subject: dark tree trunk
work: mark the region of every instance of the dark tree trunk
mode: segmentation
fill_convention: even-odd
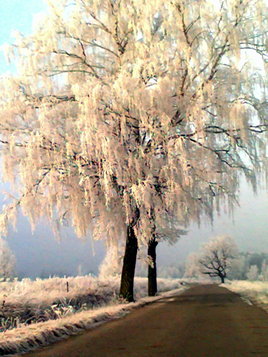
[[[220,274],[221,283],[224,283],[225,281],[225,276],[221,275]]]
[[[148,265],[148,296],[155,296],[157,292],[157,276],[156,257],[156,247],[158,243],[155,239],[154,237],[153,239],[149,241],[148,246],[148,256],[150,256],[152,260],[153,265]]]
[[[120,296],[130,302],[134,301],[134,280],[136,261],[138,246],[137,239],[132,225],[127,226],[127,236],[126,243],[125,252],[121,277]]]

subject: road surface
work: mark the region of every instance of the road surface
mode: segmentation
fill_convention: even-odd
[[[227,357],[268,356],[268,314],[259,308],[246,303],[237,295],[222,287],[215,285],[204,285],[190,288],[181,295],[170,298],[164,298],[155,303],[135,311],[121,319],[109,322],[95,329],[38,351],[24,355],[30,357],[153,357]]]

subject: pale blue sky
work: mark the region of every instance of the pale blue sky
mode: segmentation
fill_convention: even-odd
[[[45,10],[46,8],[45,2],[41,0],[0,0],[0,46],[6,43],[12,43],[14,39],[12,39],[12,31],[17,30],[22,33],[26,35],[30,34],[32,30],[32,20],[34,14],[39,13]],[[1,51],[0,58],[0,74],[7,71],[7,70],[12,71],[13,67],[7,64],[2,52]]]
[[[31,277],[53,274],[55,273],[68,275],[77,273],[78,266],[81,265],[84,273],[90,272],[97,273],[97,267],[103,258],[104,252],[100,243],[95,244],[95,255],[93,254],[90,240],[82,242],[77,239],[71,230],[66,230],[64,237],[64,241],[60,242],[56,241],[50,228],[45,224],[39,225],[36,231],[32,234],[26,218],[20,216],[18,222],[16,231],[11,230],[7,240],[10,247],[16,256],[17,262],[17,271],[20,276],[33,276]],[[25,35],[31,34],[32,30],[33,16],[47,9],[44,1],[40,0],[0,0],[0,46],[6,43],[13,43],[12,33],[15,29]],[[7,63],[2,50],[0,53],[0,75],[7,72],[13,73],[16,67]],[[0,183],[0,189],[8,190],[8,185],[4,185]],[[3,197],[0,193],[0,210]]]

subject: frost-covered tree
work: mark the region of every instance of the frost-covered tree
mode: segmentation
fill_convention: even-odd
[[[184,277],[187,278],[200,278],[200,277],[202,274],[200,270],[199,259],[199,254],[197,253],[191,253],[187,258],[185,266],[185,272]]]
[[[246,274],[247,279],[251,281],[253,281],[258,280],[259,272],[258,267],[255,265],[251,265],[248,270]]]
[[[267,261],[265,261],[262,263],[261,272],[260,276],[263,281],[268,281],[268,266]]]
[[[18,195],[1,216],[1,231],[6,234],[8,222],[15,218],[18,205],[33,224],[42,216],[46,216],[57,227],[62,221],[69,220],[80,237],[93,230],[95,239],[105,237],[113,242],[125,231],[126,243],[121,284],[121,295],[129,300],[133,300],[133,282],[138,246],[147,245],[149,254],[154,261],[158,232],[172,221],[186,225],[192,220],[200,220],[226,205],[233,206],[239,184],[239,172],[243,172],[254,184],[255,180],[253,168],[262,169],[261,157],[265,153],[264,136],[267,126],[266,78],[263,65],[266,61],[267,1],[243,0],[157,0],[153,1],[137,0],[59,0],[55,2],[49,1],[49,14],[32,36],[25,38],[19,34],[13,50],[18,63],[18,77],[1,80],[0,103],[1,121],[0,125],[3,178],[15,181]],[[156,271],[152,270],[150,279],[156,289]]]
[[[106,254],[100,266],[99,267],[99,276],[104,279],[104,278],[109,277],[116,276],[120,276],[120,274],[122,270],[122,255],[123,255],[121,250],[117,245],[113,244],[108,247],[107,246]]]
[[[243,254],[239,253],[237,257],[233,260],[232,264],[232,268],[229,272],[228,277],[230,280],[245,280],[246,276],[247,269],[248,267],[246,258]]]
[[[191,262],[198,267],[194,269],[197,269],[203,274],[207,275],[211,277],[219,277],[222,283],[224,283],[225,279],[232,268],[234,262],[238,254],[237,246],[232,238],[228,236],[219,236],[212,239],[203,246],[199,253],[194,256],[196,258]]]
[[[15,266],[16,262],[14,254],[12,252],[8,246],[7,242],[4,240],[0,238],[0,279],[6,280],[6,279],[14,276],[15,270]]]

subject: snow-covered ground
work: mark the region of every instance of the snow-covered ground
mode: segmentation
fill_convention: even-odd
[[[266,280],[265,282],[259,281],[247,281],[233,280],[235,281],[230,281],[223,285],[224,286],[230,290],[237,293],[246,299],[247,299],[249,303],[250,301],[262,307],[268,312],[268,283]]]
[[[119,278],[102,279],[90,276],[82,277],[56,278],[31,280],[27,279],[20,281],[0,283],[0,325],[2,326],[0,336],[0,355],[5,355],[24,352],[65,338],[78,333],[85,329],[93,328],[96,324],[123,316],[134,308],[141,306],[159,299],[164,295],[150,298],[145,298],[147,291],[147,278],[135,278],[135,292],[136,302],[129,304],[118,300]],[[159,292],[167,291],[163,295],[177,294],[184,291],[186,287],[180,284],[180,280],[170,279],[158,279]],[[28,315],[24,316],[26,310]]]
[[[5,300],[5,304],[35,304],[42,305],[51,304],[62,299],[68,299],[70,300],[78,296],[87,294],[100,295],[106,302],[107,300],[106,296],[116,296],[119,290],[119,278],[115,277],[104,278],[100,278],[89,275],[86,276],[70,277],[63,278],[53,277],[46,279],[38,279],[34,280],[28,279],[24,279],[20,281],[0,282],[0,304]],[[158,279],[158,288],[160,292],[175,289],[180,285],[180,281],[177,279]],[[136,299],[147,295],[147,279],[136,277],[135,280],[135,295]]]

